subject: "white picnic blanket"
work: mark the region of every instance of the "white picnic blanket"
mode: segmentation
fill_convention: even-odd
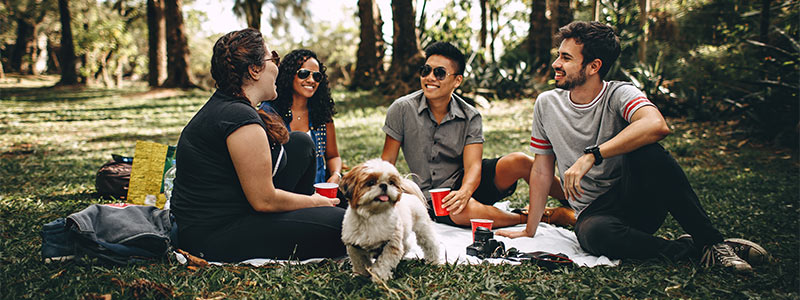
[[[621,260],[613,260],[603,256],[594,256],[582,250],[573,231],[563,228],[540,222],[536,235],[532,238],[521,238],[511,239],[495,235],[495,239],[504,243],[507,249],[513,247],[522,252],[544,251],[552,253],[564,253],[579,266],[593,267],[601,265],[614,266],[619,264]],[[486,262],[494,264],[506,263],[515,264],[520,263],[502,259],[482,259],[466,254],[466,247],[472,244],[472,232],[470,228],[460,228],[442,224],[434,223],[434,230],[440,243],[440,256],[443,262],[454,264],[480,264]],[[240,263],[256,266],[275,263],[313,263],[323,261],[322,257],[300,261],[292,261],[268,259],[250,259]],[[415,244],[404,259],[416,259],[424,256],[421,248]],[[494,205],[507,210],[508,200]],[[523,230],[525,224],[507,228],[514,230]],[[182,256],[176,252],[179,262]],[[223,265],[221,263],[209,262],[213,264]]]

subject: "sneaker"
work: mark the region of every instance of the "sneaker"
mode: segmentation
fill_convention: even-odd
[[[733,270],[739,273],[748,273],[752,272],[752,268],[750,264],[738,256],[737,256],[733,248],[726,243],[725,242],[707,246],[703,249],[703,254],[701,259],[701,263],[708,267],[715,265],[719,265]]]
[[[771,257],[765,249],[759,245],[751,241],[738,238],[729,238],[724,240],[724,243],[731,247],[734,253],[740,258],[744,260],[751,265],[761,265],[770,261]],[[681,240],[686,239],[693,242],[691,235],[687,234],[683,234],[675,240]]]
[[[760,265],[766,263],[770,261],[770,255],[764,248],[757,244],[751,241],[743,239],[737,238],[729,238],[724,240],[725,244],[729,245],[733,250],[735,254],[746,261],[752,265]]]

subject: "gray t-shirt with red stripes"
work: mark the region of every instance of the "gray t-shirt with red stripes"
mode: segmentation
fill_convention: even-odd
[[[570,91],[562,89],[550,90],[539,95],[534,105],[533,122],[530,149],[535,154],[555,155],[559,172],[561,175],[582,156],[585,148],[596,144],[600,145],[615,136],[628,125],[634,112],[640,108],[652,104],[641,91],[628,82],[606,81],[597,97],[587,104],[575,104],[570,99]],[[594,200],[611,189],[621,179],[623,166],[623,155],[604,159],[600,165],[593,166],[582,179],[580,183],[584,193],[578,200],[570,199],[571,206],[579,213]]]

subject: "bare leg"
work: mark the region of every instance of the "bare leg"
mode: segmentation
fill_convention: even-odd
[[[470,225],[470,219],[474,218],[489,219],[494,220],[493,227],[502,227],[511,226],[527,222],[527,218],[522,215],[505,211],[492,206],[482,204],[473,198],[470,198],[469,202],[462,212],[456,215],[453,214],[449,215],[451,219],[455,224],[465,226]]]
[[[507,189],[514,183],[521,179],[525,180],[529,185],[530,171],[534,160],[535,159],[521,152],[515,152],[504,156],[499,159],[496,166],[494,183],[498,190],[502,191]],[[560,179],[554,176],[554,181],[550,188],[549,195],[554,198],[561,200],[566,199],[560,184]]]

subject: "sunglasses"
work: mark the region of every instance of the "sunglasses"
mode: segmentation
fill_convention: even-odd
[[[271,52],[271,56],[272,57],[264,59],[267,61],[273,61],[278,67],[280,64],[280,57],[278,53],[274,50],[272,50]]]
[[[448,74],[446,69],[445,68],[441,66],[434,68],[427,64],[426,64],[421,67],[420,67],[419,71],[420,77],[425,77],[429,75],[432,71],[435,78],[440,81],[444,80],[448,75],[459,75],[457,74]]]
[[[313,72],[307,69],[299,69],[296,74],[299,79],[303,80],[307,78],[311,75],[314,81],[318,82],[318,83],[322,81],[323,75],[321,72],[317,71]]]

